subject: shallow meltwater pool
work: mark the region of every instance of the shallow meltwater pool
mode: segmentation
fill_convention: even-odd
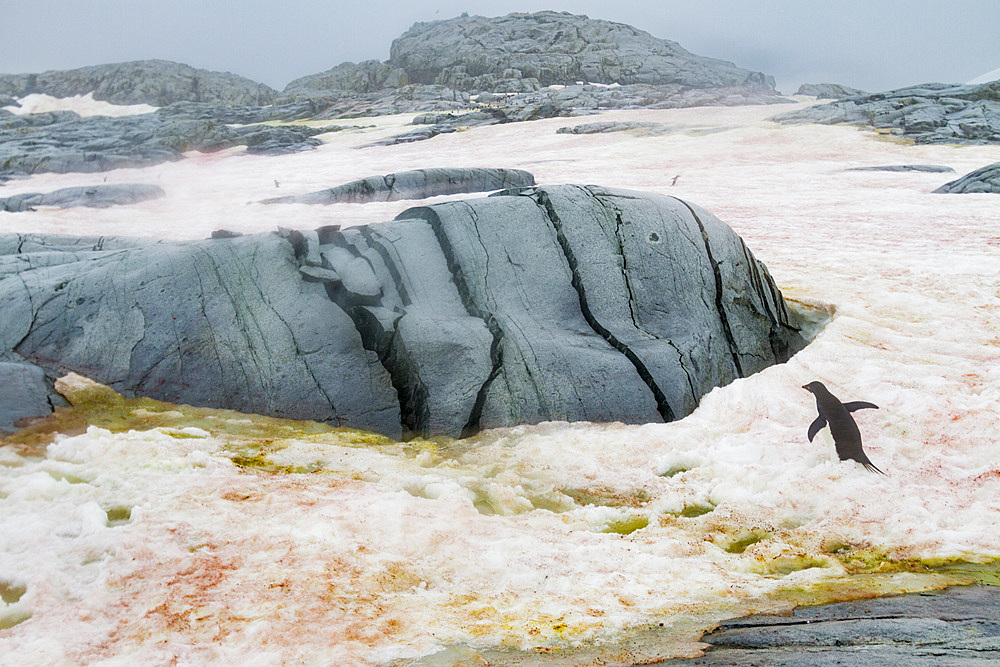
[[[714,133],[557,135],[561,126],[595,119],[560,119],[478,128],[407,145],[354,149],[401,128],[410,118],[374,119],[372,128],[332,135],[313,153],[266,158],[228,151],[148,168],[108,172],[108,182],[154,182],[168,193],[161,200],[112,209],[0,213],[5,230],[82,234],[138,233],[162,238],[202,238],[219,227],[241,231],[387,221],[416,202],[274,207],[247,204],[283,191],[307,192],[378,173],[454,165],[528,169],[540,183],[591,183],[671,194],[705,207],[736,230],[767,267],[789,302],[826,320],[810,345],[787,362],[710,392],[689,418],[662,425],[551,423],[482,432],[468,439],[398,441],[355,430],[119,396],[76,375],[58,383],[72,406],[3,440],[0,446],[0,654],[19,664],[206,662],[337,664],[449,664],[482,659],[498,664],[627,664],[698,653],[701,634],[724,618],[821,602],[996,579],[1000,542],[1000,244],[994,195],[931,195],[952,174],[843,171],[849,167],[891,164],[943,164],[963,173],[995,160],[989,148],[905,145],[850,127],[778,126],[766,120],[774,108],[744,107],[603,113],[601,119],[719,127]],[[839,459],[823,438],[806,439],[816,402],[801,386],[819,380],[844,401],[869,401],[880,409],[854,412],[868,455],[886,477]],[[3,185],[1,196],[93,183],[93,174],[39,175]]]

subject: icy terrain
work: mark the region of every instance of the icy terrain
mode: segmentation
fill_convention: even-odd
[[[843,171],[846,167],[939,163],[963,173],[997,160],[996,147],[912,146],[851,127],[773,125],[774,106],[625,112],[479,128],[402,146],[355,148],[405,130],[411,116],[361,119],[366,128],[328,134],[317,151],[274,157],[247,156],[243,147],[140,170],[38,176],[0,186],[0,196],[106,182],[160,184],[167,197],[129,207],[0,213],[2,230],[204,239],[214,229],[254,231],[388,220],[416,202],[265,206],[249,202],[326,188],[370,175],[428,167],[503,167],[530,170],[540,184],[591,183],[673,195],[701,205],[732,226],[767,266],[788,300],[831,318],[812,344],[789,362],[710,393],[691,417],[668,425],[550,424],[488,432],[467,441],[397,444],[376,437],[154,403],[122,404],[124,419],[0,446],[0,664],[185,664],[208,661],[248,664],[381,664],[444,652],[442,664],[480,654],[501,662],[630,662],[696,650],[695,639],[718,619],[805,599],[917,588],[944,581],[904,571],[956,561],[987,562],[1000,554],[1000,200],[991,194],[935,195],[948,174]],[[881,409],[855,412],[869,458],[889,476],[872,475],[856,463],[840,463],[823,439],[805,440],[816,404],[801,385],[820,379],[841,399],[872,401]],[[657,136],[555,134],[558,127],[598,120],[652,121],[678,128]]]

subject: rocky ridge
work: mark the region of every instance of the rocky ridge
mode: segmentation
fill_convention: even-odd
[[[1000,142],[1000,80],[990,83],[975,85],[928,84],[850,98],[774,116],[773,120],[783,123],[847,124],[871,127],[921,143],[986,144]]]
[[[0,74],[0,96],[20,98],[33,93],[41,93],[60,98],[70,97],[94,93],[94,99],[120,105],[144,104],[164,106],[181,101],[203,102],[218,105],[235,105],[250,106],[271,104],[277,95],[276,91],[265,85],[231,73],[197,69],[188,65],[164,60],[142,60],[84,67],[70,70],[58,70],[29,74]]]
[[[0,361],[43,368],[49,380],[75,370],[128,395],[140,394],[172,402],[342,423],[395,436],[418,434],[461,436],[486,428],[553,420],[642,423],[669,421],[689,414],[707,391],[787,359],[806,343],[769,273],[732,230],[703,209],[673,198],[590,186],[554,186],[506,191],[490,197],[409,209],[389,223],[341,229],[336,226],[176,243],[132,239],[0,234]],[[37,385],[38,372],[20,365],[12,369]]]

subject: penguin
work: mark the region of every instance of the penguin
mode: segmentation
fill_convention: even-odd
[[[868,408],[878,409],[878,406],[870,402],[858,401],[843,403],[826,388],[821,382],[813,381],[801,387],[815,395],[819,415],[808,428],[808,438],[810,442],[821,429],[828,424],[840,461],[851,460],[859,462],[870,471],[886,475],[870,461],[863,450],[860,431],[850,413],[856,410]]]

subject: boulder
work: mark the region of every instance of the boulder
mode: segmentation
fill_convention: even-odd
[[[1000,193],[1000,163],[995,163],[973,171],[958,179],[947,183],[932,192],[936,193]]]
[[[78,96],[93,93],[94,99],[120,105],[148,104],[155,106],[163,106],[180,101],[203,102],[224,105],[268,105],[274,101],[276,91],[265,85],[231,73],[197,69],[185,64],[162,60],[142,60],[30,74],[0,74],[0,94],[19,98],[32,93],[40,93],[59,98]]]
[[[316,204],[384,202],[405,199],[418,199],[460,193],[485,192],[513,188],[529,187],[535,185],[534,177],[526,171],[513,169],[477,168],[442,168],[438,169],[422,169],[369,177],[317,192],[266,199],[263,204],[289,203]]]
[[[335,421],[392,435],[468,435],[481,429],[553,420],[640,423],[669,421],[689,414],[707,391],[786,360],[806,343],[769,273],[733,231],[705,210],[674,198],[591,186],[553,186],[507,190],[488,197],[408,209],[391,222],[343,229],[335,226],[180,243],[23,235],[0,235],[0,305],[6,316],[0,324],[0,354],[18,355],[54,375],[76,370],[127,395],[141,394],[164,400],[283,416]]]
[[[47,193],[29,193],[0,198],[0,211],[20,212],[32,209],[37,206],[52,206],[62,208],[80,207],[103,208],[112,206],[133,204],[165,196],[165,192],[159,186],[148,184],[116,184],[66,188]]]
[[[988,144],[1000,142],[1000,81],[976,85],[926,84],[879,93],[853,97],[774,116],[772,120],[782,123],[848,124],[871,127],[921,143]]]

